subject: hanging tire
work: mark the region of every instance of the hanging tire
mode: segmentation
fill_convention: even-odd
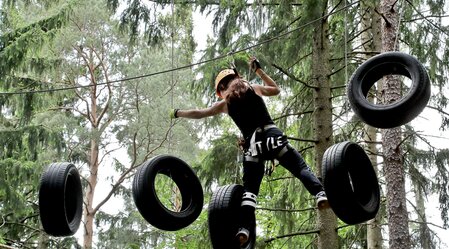
[[[348,85],[347,92],[349,101],[353,110],[362,121],[374,127],[381,128],[393,128],[408,123],[421,113],[428,103],[430,96],[430,82],[426,71],[423,65],[413,56],[399,52],[385,52],[369,59],[359,66],[352,76]],[[406,76],[411,79],[412,85],[408,93],[399,100],[393,103],[385,105],[376,105],[369,102],[366,98],[370,89],[374,83],[383,77],[389,74]]]
[[[80,176],[75,166],[69,163],[53,163],[46,169],[41,178],[39,190],[39,209],[41,222],[44,230],[47,234],[54,236],[70,236],[76,233],[79,227],[81,221],[83,197]]]
[[[195,173],[190,166],[180,159],[173,156],[165,155],[159,155],[149,160],[139,167],[135,175],[133,182],[133,195],[134,201],[140,213],[144,218],[148,222],[155,227],[163,230],[174,231],[181,229],[189,225],[196,220],[202,211],[203,201],[203,192],[201,184]],[[173,211],[168,209],[161,201],[158,197],[155,182],[156,177],[159,173],[169,177],[177,186],[180,192],[182,200],[182,205],[179,211]]]
[[[378,180],[373,167],[368,157],[362,147],[352,142],[348,141],[336,144],[327,149],[323,156],[323,184],[331,207],[339,219],[348,224],[356,224],[364,222],[375,217],[379,209],[380,203],[380,192]]]
[[[243,247],[241,247],[235,237],[239,228],[239,219],[242,197],[244,191],[243,186],[234,184],[220,187],[212,195],[208,210],[208,217],[209,233],[213,248],[216,249],[242,249],[240,248],[250,249],[255,247],[256,239],[256,228],[255,217],[252,217],[253,222],[249,240]]]

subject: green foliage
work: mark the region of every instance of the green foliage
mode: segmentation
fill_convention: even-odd
[[[441,6],[447,6],[447,1],[437,0],[430,0],[424,4],[419,1],[412,1],[412,3],[404,6],[402,12],[405,25],[401,25],[401,37],[404,41],[404,50],[409,51],[413,55],[417,57],[425,66],[429,75],[430,81],[435,88],[431,102],[441,110],[447,109],[447,96],[444,94],[447,90],[447,72],[449,69],[449,65],[447,62],[449,58],[449,39],[441,39],[441,37],[446,37],[449,33],[449,26],[443,22],[444,10]],[[443,129],[447,129],[448,125],[448,115],[441,115]],[[429,9],[424,13],[423,9]],[[408,25],[410,21],[414,25]],[[422,8],[418,8],[422,5]]]
[[[2,171],[2,177],[0,177],[0,208],[2,228],[0,231],[0,237],[8,243],[13,242],[21,244],[33,244],[33,237],[39,234],[39,223],[37,215],[38,210],[37,205],[37,187],[41,176],[35,172],[40,172],[41,166],[31,161],[17,160],[10,158],[8,159],[0,160],[0,168]],[[32,233],[32,237],[28,236]]]
[[[444,221],[444,225],[447,229],[449,226],[449,173],[447,165],[449,164],[449,149],[445,149],[440,151],[436,155],[435,160],[435,164],[437,168],[437,172],[435,176],[435,188],[436,188],[435,192],[439,194],[439,198],[441,214],[442,220]]]
[[[148,45],[155,46],[161,46],[170,39],[172,39],[171,35],[176,35],[176,30],[186,30],[189,34],[191,31],[191,16],[192,10],[188,4],[177,7],[172,9],[176,12],[165,16],[161,13],[167,10],[171,11],[173,6],[171,5],[170,1],[154,1],[147,3],[145,3],[139,0],[130,0],[120,14],[120,21],[119,25],[120,31],[129,36],[129,40],[132,44],[136,43],[142,34],[145,41],[146,40]],[[115,12],[119,9],[120,1],[116,0],[107,0],[107,6],[111,11]],[[193,40],[191,36],[187,36],[190,40],[189,44],[192,45]]]
[[[236,159],[238,152],[236,129],[227,118],[217,117],[203,121],[169,120],[168,109],[202,107],[216,101],[213,83],[217,72],[234,62],[241,74],[250,79],[254,76],[248,73],[247,59],[249,55],[257,56],[263,67],[281,86],[283,93],[267,102],[276,123],[289,137],[312,140],[315,136],[311,114],[314,110],[312,95],[311,52],[314,29],[309,23],[320,17],[325,10],[318,8],[320,1],[283,1],[279,3],[257,2],[250,4],[242,0],[175,4],[173,16],[170,1],[147,2],[136,0],[125,1],[119,20],[113,20],[105,5],[113,12],[121,9],[119,0],[100,1],[74,1],[51,4],[47,1],[5,1],[0,12],[0,87],[2,91],[40,90],[125,78],[162,71],[192,62],[195,46],[191,33],[193,29],[192,18],[194,7],[199,7],[201,12],[213,15],[214,37],[209,40],[202,59],[223,58],[190,70],[179,71],[110,84],[114,92],[107,102],[107,86],[99,87],[98,111],[107,110],[104,117],[111,123],[95,130],[89,119],[82,115],[93,87],[56,93],[15,95],[0,95],[1,118],[0,123],[0,167],[4,173],[0,180],[0,213],[6,221],[0,233],[0,242],[22,246],[36,246],[39,240],[47,248],[78,248],[75,238],[56,239],[45,236],[39,229],[36,201],[39,176],[45,165],[54,160],[66,160],[79,163],[84,174],[91,139],[99,139],[104,149],[110,144],[117,144],[122,154],[102,163],[100,175],[113,185],[117,178],[114,174],[125,172],[130,166],[123,158],[130,158],[134,167],[156,154],[167,153],[175,155],[191,164],[200,177],[205,190],[206,204],[215,186],[241,182],[241,166]],[[316,216],[313,199],[298,180],[280,166],[271,176],[264,178],[261,188],[257,213],[259,234],[257,248],[315,248],[317,234],[291,236],[273,240],[276,236],[314,230]],[[113,214],[100,210],[95,217],[98,248],[209,248],[206,209],[191,226],[173,233],[158,230],[146,223],[135,208],[131,197],[129,176],[113,195],[123,203]],[[335,120],[335,142],[362,139],[364,131],[360,122],[349,117],[349,109],[344,96],[347,77],[362,62],[357,53],[359,10],[351,8],[334,14],[327,18],[331,45],[330,65],[332,70],[329,85],[332,89]],[[437,29],[426,20],[410,21],[421,18],[410,5],[402,7],[401,42],[425,64],[436,90],[431,103],[443,111],[447,106],[446,90],[448,51],[446,41],[439,38],[447,28]],[[448,151],[417,150],[412,144],[405,143],[407,154],[406,165],[411,177],[416,177],[429,193],[439,193],[443,222],[448,226]],[[351,226],[339,229],[340,247],[365,247],[365,226]],[[313,170],[313,143],[291,140],[291,144],[299,150]],[[433,15],[443,15],[445,1],[427,1],[426,6]],[[343,2],[330,2],[326,10],[341,9]],[[93,54],[100,51],[106,66],[102,68]],[[426,178],[425,171],[433,169],[435,173],[430,179]],[[443,129],[448,127],[449,117],[443,116]],[[163,199],[170,200],[173,194],[168,190]],[[260,42],[250,50],[234,53]],[[157,187],[164,188],[163,180]],[[174,124],[169,134],[167,128]],[[423,2],[413,1],[417,6]]]
[[[2,145],[1,156],[7,160],[14,157],[17,164],[33,160],[41,167],[33,167],[35,179],[39,179],[43,162],[66,160],[78,162],[81,167],[90,160],[89,156],[90,142],[92,138],[100,138],[105,148],[111,140],[109,133],[101,133],[106,130],[115,134],[113,138],[127,150],[131,156],[135,156],[135,166],[149,157],[150,150],[162,144],[164,151],[168,151],[164,144],[171,121],[166,114],[169,107],[169,93],[173,92],[174,99],[183,103],[188,103],[187,98],[181,94],[183,90],[182,86],[189,77],[176,74],[172,79],[168,76],[123,83],[115,87],[108,112],[105,112],[105,117],[114,121],[111,126],[92,130],[92,123],[82,115],[84,101],[89,99],[90,89],[82,89],[46,94],[38,94],[2,96],[2,136]],[[78,1],[76,6],[70,12],[71,23],[60,23],[52,29],[52,36],[38,44],[31,41],[25,45],[34,53],[22,51],[15,65],[8,64],[11,68],[11,72],[18,75],[7,77],[1,87],[10,91],[27,89],[36,90],[70,86],[80,79],[91,79],[98,83],[107,79],[106,70],[111,70],[111,77],[119,77],[140,75],[144,72],[153,72],[171,67],[167,46],[157,51],[143,45],[137,49],[128,46],[125,39],[117,34],[114,23],[109,20],[109,13],[102,11],[102,2],[88,2]],[[25,213],[16,212],[17,216],[7,216],[14,220],[19,220],[33,212],[33,219],[25,219],[34,222],[29,226],[38,230],[23,229],[23,225],[16,225],[15,229],[21,233],[5,230],[8,245],[21,244],[21,238],[28,238],[30,245],[36,245],[38,239],[47,248],[63,248],[78,247],[75,238],[55,239],[46,237],[39,229],[39,221],[36,212],[36,203],[31,210],[23,200],[21,206],[14,206]],[[1,200],[7,199],[12,202],[20,201],[24,192],[36,198],[37,183],[25,185],[30,188],[28,192],[19,187],[29,180],[19,175],[1,179],[3,183],[11,187],[1,191]],[[181,147],[186,159],[192,158],[195,135],[191,135],[191,125],[186,123],[174,127],[183,137],[171,142],[181,146],[172,146],[170,151],[176,152]],[[100,51],[111,68],[98,67],[93,72],[81,62],[88,57],[81,56],[95,53]],[[186,25],[184,29],[179,29],[175,44],[182,44],[178,48],[192,50],[191,26]],[[45,55],[46,60],[38,62],[59,62],[52,66],[44,66],[35,72],[29,70],[27,60],[39,59],[38,55]],[[191,59],[192,52],[188,51],[181,53],[174,50],[176,64]],[[129,165],[125,165],[120,161],[113,159],[116,171],[120,173],[128,169]],[[98,111],[106,110],[107,99],[102,94],[98,98]],[[22,39],[18,31],[3,37],[16,41]],[[117,216],[118,224],[129,223],[127,215]],[[9,214],[13,207],[2,205],[1,214]],[[17,25],[27,9],[17,10]],[[42,20],[58,20],[44,13],[40,13]],[[24,47],[2,47],[2,56],[11,49]],[[120,187],[115,194],[122,194],[130,191]],[[11,15],[16,10],[10,9],[8,19],[13,24]],[[31,77],[22,77],[21,72],[27,72]],[[103,218],[108,216],[98,215],[98,225]],[[106,236],[115,236],[113,228]],[[130,242],[128,246],[132,248],[139,244]],[[61,10],[58,17],[64,17],[65,12]],[[174,91],[169,89],[172,84],[177,87]],[[37,22],[36,27],[47,23],[43,22]],[[94,56],[91,62],[98,62]],[[133,149],[132,145],[137,145],[137,150]],[[24,169],[14,168],[24,173]],[[117,242],[111,238],[111,243]],[[44,82],[57,82],[49,84]],[[109,179],[114,183],[114,178]]]
[[[4,12],[3,19],[11,26],[0,37],[0,70],[5,73],[10,73],[14,70],[24,65],[28,58],[38,55],[41,48],[46,44],[53,39],[58,30],[66,24],[73,5],[73,1],[71,1],[58,8],[47,10],[48,9],[39,10],[41,15],[40,17],[37,13],[33,13],[33,19],[24,20],[16,10],[11,7],[8,12]],[[31,67],[35,66],[39,68],[39,65],[36,60],[29,60],[32,62]],[[33,10],[36,11],[35,7]]]
[[[211,141],[211,149],[202,159],[198,168],[198,173],[203,182],[203,187],[208,190],[211,190],[212,185],[217,184],[220,186],[240,182],[241,174],[241,166],[237,161],[237,157],[239,152],[238,141],[238,137],[234,134],[225,133],[220,137]]]

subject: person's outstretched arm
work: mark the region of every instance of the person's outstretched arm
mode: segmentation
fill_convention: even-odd
[[[227,106],[225,101],[221,101],[217,102],[211,106],[203,109],[189,109],[185,110],[177,109],[173,110],[173,112],[172,117],[176,118],[180,117],[185,118],[195,119],[199,119],[216,115],[223,113],[227,113]]]
[[[262,87],[262,85],[254,84],[252,85],[255,90],[259,95],[268,96],[274,96],[279,94],[280,93],[280,89],[274,80],[262,70],[259,63],[255,57],[251,57],[250,59],[250,63],[251,67],[254,71],[262,80],[264,84]]]

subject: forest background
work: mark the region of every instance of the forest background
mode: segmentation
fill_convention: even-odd
[[[234,63],[244,76],[257,82],[246,65],[249,54],[257,56],[265,69],[280,85],[282,92],[280,96],[267,101],[274,120],[286,133],[316,174],[321,175],[321,160],[325,149],[335,143],[350,140],[362,145],[371,157],[382,187],[382,207],[376,219],[362,224],[349,226],[340,221],[328,210],[315,210],[313,199],[299,182],[281,167],[263,181],[257,210],[258,226],[258,248],[449,248],[447,238],[449,197],[448,140],[449,113],[447,107],[449,51],[448,1],[313,1],[162,1],[117,0],[93,1],[2,0],[0,14],[0,169],[0,246],[16,248],[210,248],[207,226],[207,202],[216,186],[241,182],[241,165],[237,162],[238,148],[236,143],[239,133],[229,118],[222,116],[201,121],[171,120],[168,115],[170,108],[206,107],[217,100],[212,84],[216,73]],[[392,49],[415,55],[427,68],[432,84],[432,97],[424,113],[408,125],[390,130],[377,130],[362,123],[350,110],[345,93],[345,87],[352,72],[369,57]],[[133,174],[140,164],[158,154],[172,154],[189,163],[201,179],[205,193],[205,208],[198,220],[188,227],[176,232],[167,232],[156,229],[143,220],[134,205],[130,188]],[[60,161],[73,162],[81,172],[85,194],[83,222],[75,237],[56,238],[45,235],[39,220],[37,201],[40,175],[48,164]],[[165,190],[159,197],[175,210],[179,205],[176,187],[162,176],[157,183],[158,189]],[[373,101],[384,102],[388,91],[380,82],[372,90]],[[198,23],[205,24],[199,33],[212,35],[198,39]],[[405,92],[409,85],[406,81],[397,88]]]

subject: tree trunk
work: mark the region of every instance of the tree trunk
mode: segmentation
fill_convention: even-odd
[[[84,241],[83,248],[86,249],[92,248],[93,236],[93,224],[95,213],[94,214],[93,203],[94,195],[97,183],[98,177],[98,157],[99,147],[97,142],[93,138],[91,142],[91,146],[90,167],[90,175],[88,179],[88,183],[86,197],[86,206],[84,214],[85,230],[84,237]]]
[[[380,25],[381,21],[380,16],[373,11],[377,6],[370,2],[362,1],[361,3],[360,14],[362,18],[361,30],[364,31],[361,35],[361,42],[364,53],[364,60],[368,59],[377,52],[381,50],[381,46]],[[383,245],[382,244],[383,240],[381,228],[381,213],[378,213],[375,218],[367,222],[367,249],[382,249]],[[365,131],[366,131],[364,139],[367,144],[367,149],[370,160],[372,163],[377,176],[379,176],[378,162],[377,157],[378,151],[376,143],[377,143],[377,129],[368,125],[365,125]],[[372,89],[371,94],[368,95],[368,101],[374,104],[375,98],[376,90]]]
[[[330,147],[333,143],[332,114],[332,107],[331,100],[329,58],[330,53],[329,49],[328,24],[327,18],[325,18],[315,26],[312,57],[312,84],[314,87],[314,131],[316,143],[315,146],[315,163],[320,178],[321,174],[322,160],[325,150]],[[337,219],[331,208],[318,210],[318,215],[317,224],[320,231],[320,235],[318,239],[318,248],[323,249],[333,249],[338,248]],[[321,4],[316,4],[322,8],[316,10],[317,18],[326,13],[327,1],[321,1]]]
[[[90,122],[92,126],[90,146],[90,155],[89,164],[90,174],[88,180],[84,217],[85,227],[83,246],[84,249],[88,249],[92,248],[93,240],[93,225],[95,213],[93,206],[93,201],[98,179],[99,157],[99,143],[98,139],[99,137],[97,111],[96,87],[94,86],[91,93]]]
[[[382,219],[382,214],[379,212],[374,219],[367,221],[367,249],[383,249],[383,239],[381,227]],[[372,163],[377,176],[379,176],[378,164],[377,155],[377,151],[376,143],[377,141],[376,136],[377,132],[375,128],[366,125],[365,128],[367,132],[366,137],[365,135],[365,140],[368,144],[366,149],[370,152],[369,155],[370,160]]]
[[[389,238],[389,249],[408,249],[411,247],[408,223],[408,216],[406,204],[405,179],[402,151],[400,147],[402,134],[400,126],[395,128],[382,130],[384,163],[384,169],[387,188],[387,199]],[[398,23],[397,0],[382,0],[380,6],[380,12],[382,15],[382,51],[395,51],[398,47]],[[399,76],[394,75],[384,77],[383,87],[381,91],[383,103],[388,104],[396,101],[401,98],[401,84]]]
[[[416,211],[418,216],[417,220],[419,223],[419,245],[420,243],[422,249],[434,249],[435,247],[432,241],[431,234],[431,232],[427,224],[427,220],[425,210],[425,203],[424,198],[425,194],[423,188],[423,186],[419,183],[417,179],[412,178],[413,184],[414,185],[414,189],[416,204]]]

